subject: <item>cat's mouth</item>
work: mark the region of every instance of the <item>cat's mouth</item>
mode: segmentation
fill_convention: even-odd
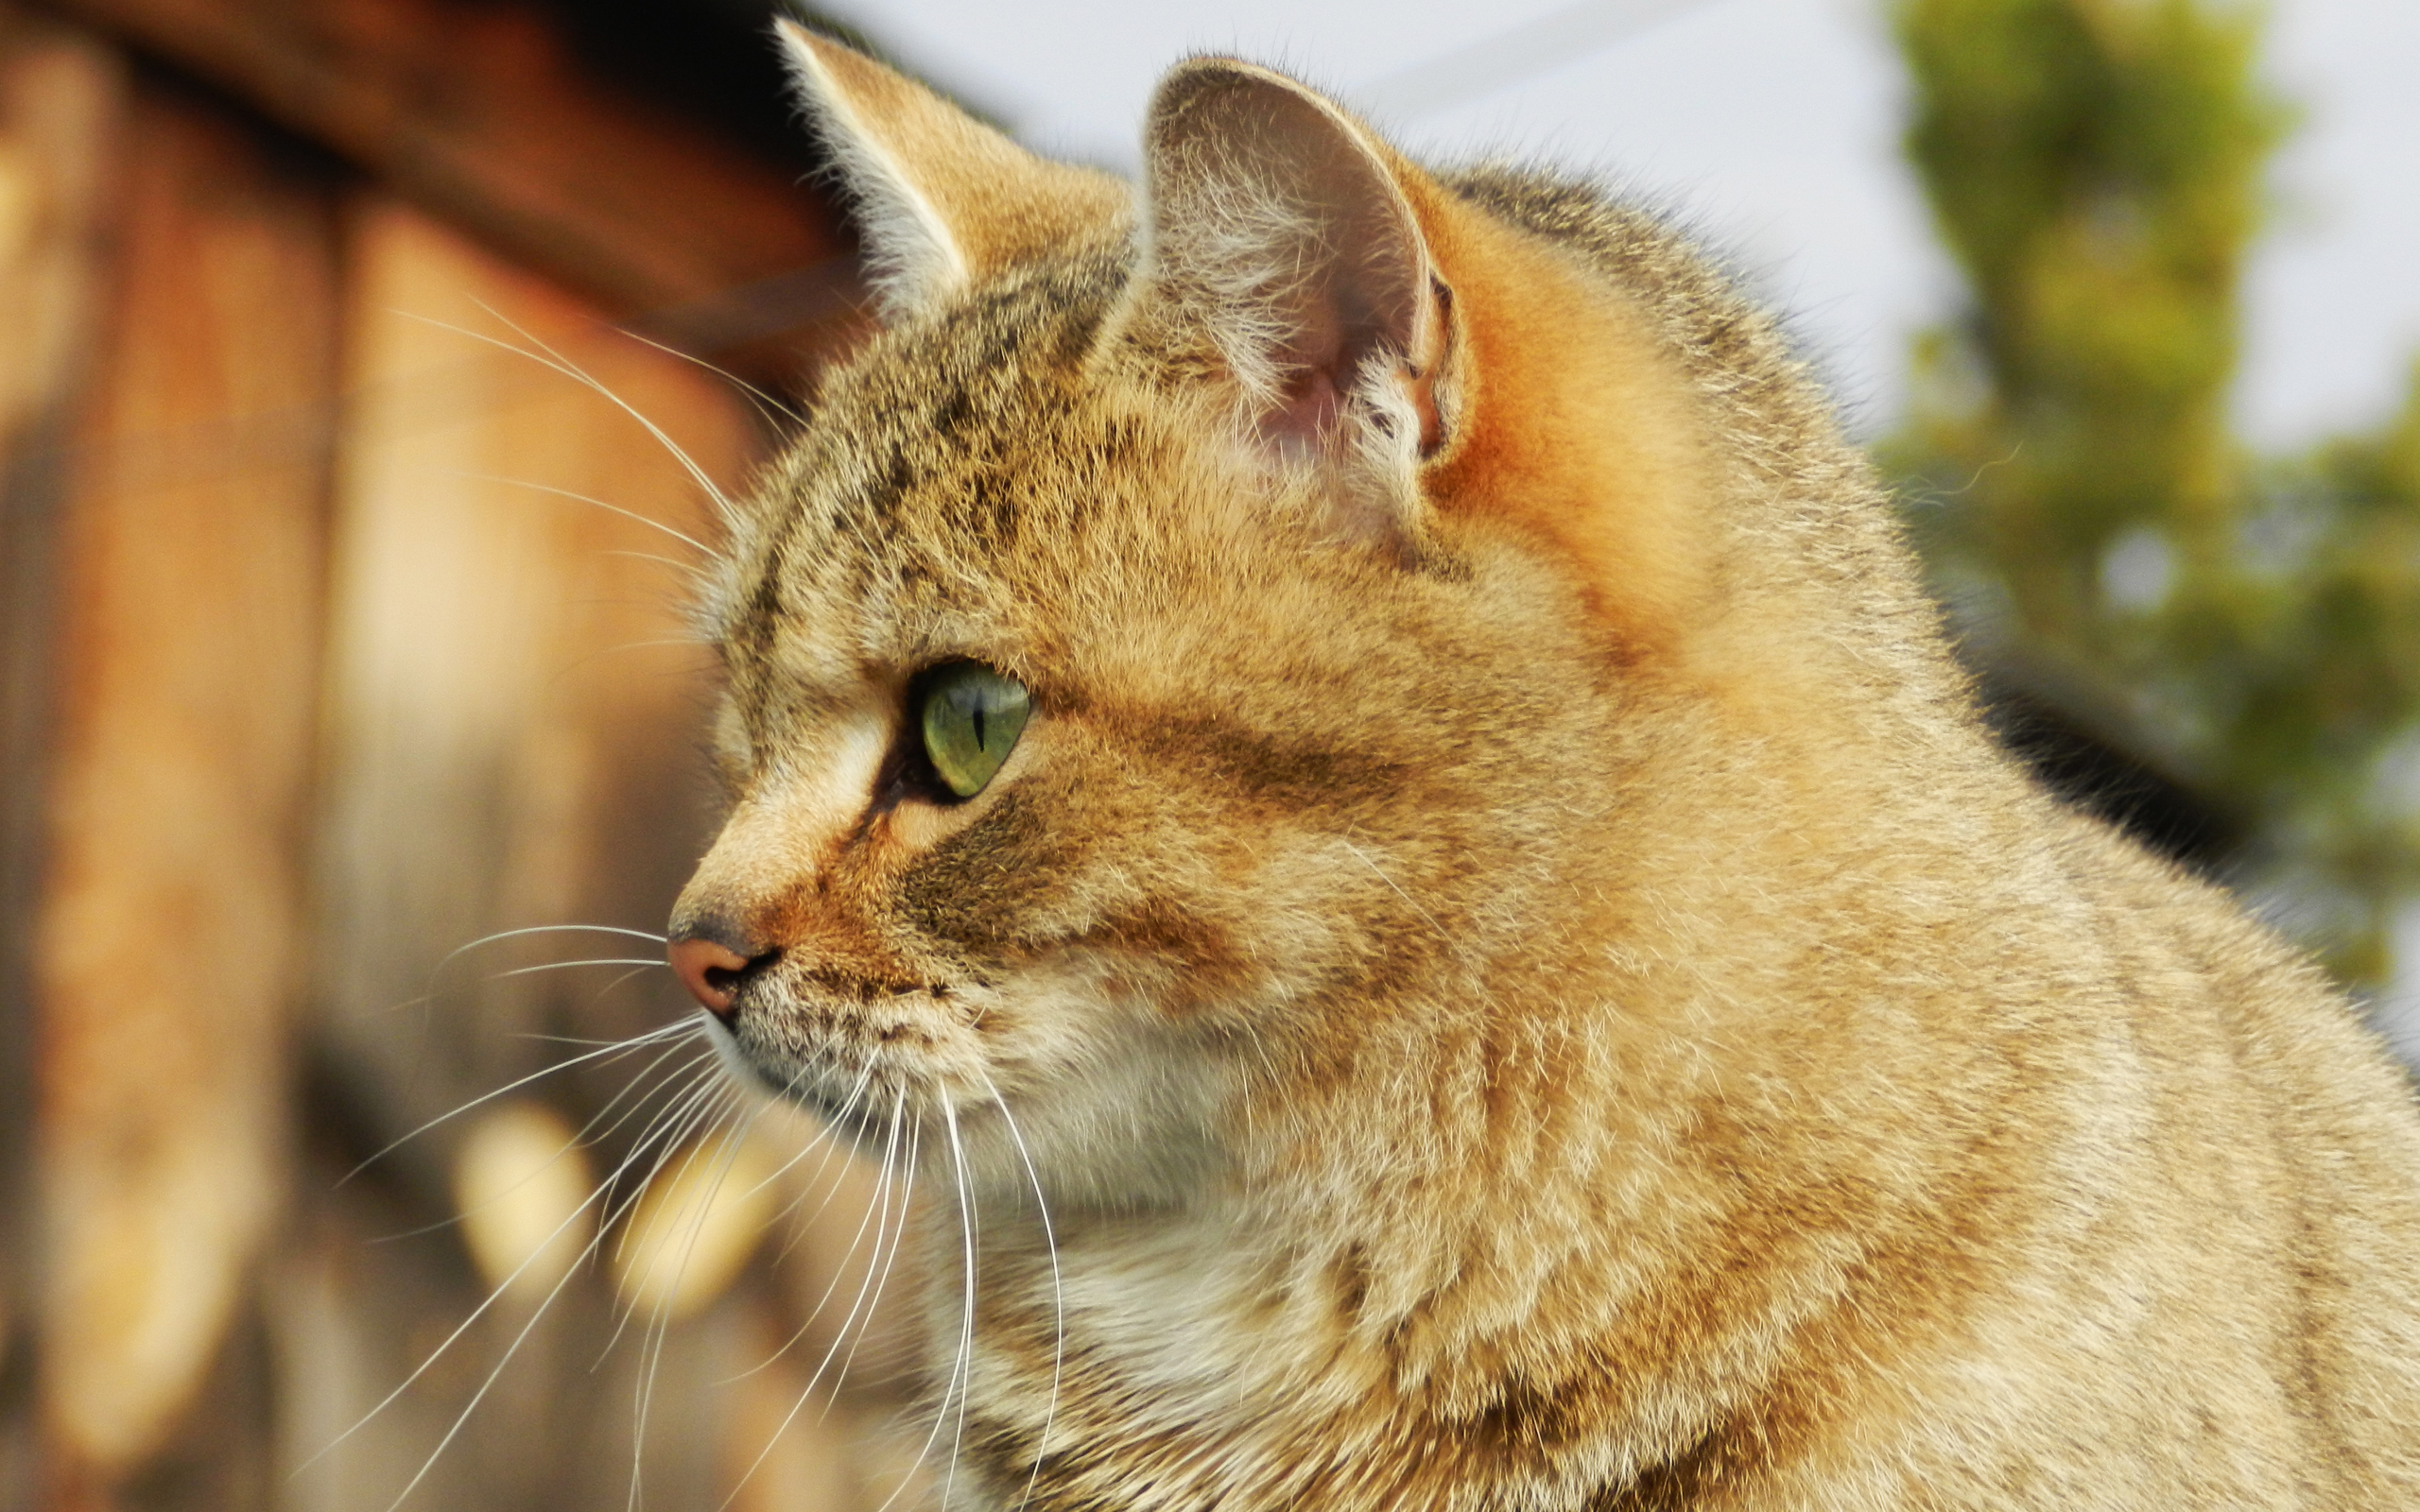
[[[981,1047],[974,1041],[979,1013],[970,992],[949,984],[860,977],[825,968],[767,972],[747,982],[716,1023],[733,1068],[769,1093],[802,1106],[855,1140],[883,1139],[900,1117],[915,1118],[955,1080],[979,1081]]]

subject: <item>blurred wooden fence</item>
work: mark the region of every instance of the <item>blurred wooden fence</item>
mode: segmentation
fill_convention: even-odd
[[[99,0],[0,14],[0,1506],[386,1508],[428,1466],[408,1504],[450,1508],[627,1506],[636,1475],[649,1508],[874,1506],[905,1472],[888,1425],[906,1334],[885,1320],[836,1403],[805,1392],[814,1365],[865,1259],[863,1177],[814,1158],[813,1130],[769,1119],[745,1149],[691,1144],[734,1170],[711,1223],[681,1209],[700,1170],[644,1137],[708,1071],[688,1042],[579,1067],[413,1131],[586,1047],[678,1021],[678,992],[644,962],[658,947],[631,935],[501,933],[568,923],[654,931],[712,820],[698,748],[709,661],[680,615],[683,566],[715,527],[704,492],[625,404],[662,428],[717,486],[737,487],[781,429],[679,346],[778,389],[851,326],[845,246],[795,174],[584,71],[548,11],[440,0]],[[834,1179],[841,1194],[787,1246],[756,1243],[769,1209],[819,1202]],[[542,1309],[554,1279],[602,1212],[622,1215]]]

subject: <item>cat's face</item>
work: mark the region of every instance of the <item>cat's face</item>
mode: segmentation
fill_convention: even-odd
[[[804,438],[737,517],[710,612],[729,687],[717,727],[735,807],[675,913],[675,956],[752,1077],[877,1142],[964,1143],[976,1163],[1020,1181],[1001,1105],[1059,1194],[1121,1204],[1178,1199],[1230,1156],[1255,1106],[1298,1106],[1393,1040],[1447,1033],[1460,980],[1567,923],[1586,866],[1558,849],[1616,801],[1636,734],[1617,716],[1639,652],[1550,539],[1562,524],[1510,519],[1489,503],[1523,404],[1517,363],[1473,368],[1520,309],[1450,287],[1408,196],[1441,197],[1314,94],[1241,64],[1194,64],[1173,76],[1154,112],[1148,195],[1026,156],[926,94],[824,43],[797,41],[809,95],[857,177],[890,316],[885,333],[826,382]],[[1654,539],[1633,532],[1621,568],[1629,599],[1669,592]],[[1535,352],[1590,316],[1549,270]],[[1560,455],[1522,459],[1528,489],[1554,499],[1558,466],[1597,465]]]
[[[827,387],[805,441],[761,490],[736,534],[715,628],[729,673],[718,740],[737,801],[683,903],[679,929],[719,936],[762,963],[738,973],[726,1025],[755,1076],[842,1121],[882,1131],[894,1109],[937,1125],[946,1104],[982,1131],[1004,1095],[1056,1179],[1132,1197],[1199,1173],[1243,1083],[1338,1048],[1337,1013],[1390,973],[1436,971],[1460,893],[1434,879],[1501,847],[1502,793],[1534,781],[1530,738],[1576,740],[1589,689],[1551,687],[1556,590],[1515,556],[1452,560],[1439,547],[1422,571],[1337,533],[1312,498],[1247,469],[1187,400],[1133,382],[1095,348],[1129,269],[1109,253],[1014,282],[890,332]],[[1019,692],[1024,723],[986,752],[964,752],[968,687],[996,727]]]

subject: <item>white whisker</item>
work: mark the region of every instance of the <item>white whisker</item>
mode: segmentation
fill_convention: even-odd
[[[1020,1510],[1029,1502],[1047,1452],[1048,1437],[1055,1421],[1055,1413],[1061,1391],[1065,1342],[1065,1313],[1063,1285],[1053,1224],[1047,1211],[1046,1199],[1033,1161],[1003,1094],[978,1063],[976,1069],[998,1108],[1034,1192],[1051,1269],[1054,1297],[1054,1339],[1052,1382],[1043,1427],[1037,1441],[1035,1456],[1027,1486],[1018,1504]]]
[[[666,937],[659,934],[618,926],[592,924],[559,924],[515,928],[490,934],[451,950],[434,971],[441,971],[461,955],[499,941],[541,934],[575,932],[614,934],[647,940],[660,945],[666,942]]]
[[[624,327],[615,327],[616,334],[677,359],[690,364],[734,386],[757,403],[760,414],[770,422],[775,416],[767,412],[768,407],[794,425],[804,420],[796,408],[759,387],[712,362]]]
[[[457,328],[460,334],[477,338],[505,351],[515,352],[575,380],[625,413],[660,443],[712,502],[728,515],[732,508],[731,502],[692,456],[654,421],[552,346],[483,301],[482,310],[544,356],[534,357],[527,351],[483,334]]]
[[[584,1009],[593,1009],[602,1003],[603,999],[625,984],[635,979],[660,963],[649,962],[644,965],[637,965],[618,975],[588,998],[584,1005]]]
[[[862,1238],[868,1220],[874,1225],[874,1248],[848,1312],[835,1330],[834,1338],[782,1420],[716,1512],[724,1512],[813,1397],[863,1310],[865,1323],[859,1330],[859,1338],[870,1325],[882,1290],[875,1279],[878,1268],[887,1273],[882,1262],[884,1229],[888,1222],[890,1196],[903,1120],[898,1109],[904,1107],[904,1091],[890,1120],[890,1129],[881,1161],[874,1198],[851,1245],[842,1266],[856,1253],[856,1239]],[[897,1227],[892,1231],[891,1250],[895,1257],[899,1237],[905,1233],[909,1197],[912,1194],[913,1156],[910,1150],[908,1186],[903,1192]],[[836,1274],[809,1314],[809,1319],[819,1316],[841,1278]],[[804,1326],[765,1363],[768,1366],[806,1332]],[[844,1361],[839,1374],[834,1378],[833,1390],[836,1395],[848,1368]]]
[[[546,1076],[590,1061],[630,1053],[655,1041],[678,1038],[682,1033],[697,1033],[698,1025],[684,1019],[625,1040],[610,1042],[591,1051],[544,1067],[463,1103],[400,1136],[357,1164],[335,1184],[340,1187],[406,1143],[450,1120]]]
[[[717,1116],[716,1101],[731,1091],[728,1080],[710,1070],[704,1076],[651,1120],[642,1139],[659,1149],[657,1168],[701,1125]],[[632,1237],[629,1225],[621,1222],[641,1198],[653,1173],[651,1168],[648,1178],[634,1182],[632,1191],[614,1209],[609,1220],[617,1231],[612,1254],[617,1263],[624,1258]],[[603,1363],[627,1331],[636,1310],[627,1307],[591,1369]]]
[[[874,1229],[874,1258],[881,1254],[882,1226],[876,1216],[878,1212],[887,1212],[887,1195],[891,1176],[891,1160],[898,1132],[894,1124],[892,1137],[892,1148],[886,1148],[878,1172],[875,1198],[860,1220],[842,1257],[840,1263],[815,1302],[807,1311],[805,1320],[761,1363],[727,1381],[744,1380],[771,1366],[804,1337],[821,1314],[843,1279],[850,1262],[854,1260],[870,1226]],[[796,1227],[802,1229],[820,1217],[838,1190],[837,1181],[827,1192],[824,1203]],[[874,1261],[869,1258],[868,1268],[870,1274]],[[781,1254],[786,1256],[788,1251],[786,1245]],[[850,1317],[855,1315],[854,1302]]]
[[[671,568],[685,575],[696,573],[696,564],[666,557],[660,554],[629,549],[614,548],[601,550],[598,555],[606,557],[646,561]],[[694,641],[683,644],[703,644]]]
[[[967,1313],[961,1323],[959,1354],[943,1384],[943,1393],[936,1407],[933,1426],[900,1483],[877,1508],[875,1512],[887,1512],[912,1483],[915,1470],[921,1469],[939,1437],[942,1424],[948,1420],[949,1405],[956,1389],[959,1373],[969,1355],[965,1346],[970,1333],[972,1312],[972,1270],[973,1249],[971,1231],[965,1228],[967,1215],[962,1169],[953,1168],[959,1192],[962,1232],[966,1233]],[[955,1136],[953,1124],[953,1146],[955,1150]]]
[[[659,1290],[648,1336],[643,1333],[641,1372],[634,1403],[632,1467],[628,1503],[634,1512],[640,1503],[642,1459],[655,1386],[668,1337],[672,1303],[713,1208],[713,1199],[767,1105],[760,1103],[724,1142],[717,1156],[717,1164],[696,1200],[696,1211],[669,1282]],[[725,1082],[719,1107],[710,1123],[718,1123],[738,1106],[735,1088]],[[683,1140],[687,1151],[678,1158],[685,1164],[699,1158],[696,1146]],[[647,1261],[651,1271],[657,1262],[652,1256]]]
[[[591,506],[657,530],[712,559],[716,555],[711,548],[677,528],[650,517],[578,491],[531,480],[489,473],[459,472],[451,474],[465,481],[485,482],[521,489]],[[675,565],[691,572],[698,570],[695,564],[673,561]]]
[[[854,1366],[857,1351],[871,1332],[888,1280],[895,1268],[912,1211],[913,1192],[921,1148],[921,1128],[911,1128],[904,1165],[905,1175],[897,1226],[892,1229],[890,1246],[887,1255],[878,1247],[869,1268],[872,1272],[878,1265],[878,1274],[874,1274],[872,1293],[865,1303],[865,1317],[839,1366],[833,1382],[833,1397],[827,1399],[821,1418],[828,1415],[832,1403]]]
[[[648,1108],[648,1098],[681,1076],[704,1069],[711,1071],[718,1060],[718,1054],[709,1041],[666,1074],[662,1080],[635,1096],[643,1078],[672,1053],[669,1048],[604,1103],[577,1135],[583,1147],[591,1147],[607,1140],[631,1119],[638,1116]],[[616,1115],[614,1110],[629,1097],[630,1105]],[[711,1075],[700,1076],[700,1084],[709,1083]],[[610,1114],[612,1123],[604,1123]]]
[[[503,940],[543,934],[576,932],[612,934],[643,939],[657,944],[666,944],[666,936],[617,926],[588,924],[560,924],[524,927],[496,932],[458,946],[447,953],[428,972],[428,990],[420,995],[392,1004],[377,1011],[380,1016],[431,1004],[440,993],[438,984],[454,963],[471,952]]]
[[[298,1470],[308,1467],[346,1441],[407,1391],[510,1291],[513,1282],[589,1208],[602,1200],[617,1179],[646,1152],[642,1142],[588,1196],[558,1224],[545,1242],[532,1248],[528,1256],[491,1290],[488,1296],[395,1386],[355,1422],[302,1462]],[[421,1467],[389,1505],[389,1512],[407,1499],[447,1448],[527,1336],[578,1270],[578,1264],[569,1267],[542,1299],[507,1351]],[[582,1262],[595,1254],[596,1239],[582,1252]]]
[[[579,960],[544,963],[492,973],[482,979],[488,981],[503,980],[532,974],[588,967],[606,967],[610,966],[669,969],[667,961],[656,959],[606,958],[591,958]]]
[[[785,1259],[837,1195],[841,1182],[837,1178],[825,1187],[824,1196],[814,1211],[802,1219],[794,1217],[810,1189],[821,1179],[835,1159],[845,1156],[835,1127],[825,1124],[801,1150],[771,1174],[771,1178],[782,1177],[820,1145],[822,1153],[813,1173],[798,1183],[801,1193],[773,1214],[773,1222],[786,1222],[791,1232],[775,1254],[775,1261]],[[869,1064],[842,1102],[838,1117],[844,1120],[853,1116],[869,1083],[873,1069]]]
[[[964,1308],[961,1324],[959,1373],[959,1404],[949,1467],[944,1481],[942,1504],[947,1506],[962,1453],[967,1411],[971,1401],[977,1281],[976,1270],[979,1230],[973,1190],[962,1148],[954,1103],[943,1097],[942,1108],[950,1139],[953,1167],[959,1194],[965,1245]]]
[[[696,1212],[669,1284],[662,1293],[666,1298],[675,1294],[684,1277],[721,1186],[739,1158],[741,1148],[769,1104],[760,1103],[746,1111],[746,1118],[731,1130],[716,1153],[717,1165],[696,1205]],[[717,1121],[744,1108],[734,1089],[726,1087],[727,1095],[715,1117]],[[684,1166],[700,1155],[693,1143],[682,1158]],[[761,1181],[748,1194],[762,1189],[765,1183]],[[667,1304],[660,1301],[657,1309],[661,1313]],[[643,1429],[645,1420],[643,1412],[638,1425]]]
[[[514,1335],[503,1354],[458,1414],[410,1481],[388,1506],[387,1512],[394,1512],[424,1478],[469,1420],[486,1396],[579,1269],[578,1265],[567,1267]],[[525,1268],[545,1251],[542,1245],[492,1292],[489,1298],[462,1323],[396,1391],[400,1392],[430,1366],[503,1294]],[[555,1229],[549,1240],[561,1234],[578,1215],[603,1195],[637,1158],[638,1150],[614,1170],[580,1206]],[[582,1263],[594,1257],[598,1240],[593,1238],[580,1256]],[[392,1400],[393,1393],[371,1416]]]
[[[589,1123],[576,1132],[554,1160],[561,1160],[572,1150],[589,1148],[596,1142],[589,1137],[597,1120],[634,1087],[674,1052],[675,1046],[666,1048],[639,1071],[629,1085],[609,1103],[606,1108],[592,1117]],[[364,1242],[371,1245],[391,1244],[453,1228],[464,1221],[472,1210],[466,1210],[433,1223],[415,1228],[374,1236]],[[712,1053],[708,1049],[675,1067],[666,1079],[697,1066],[710,1057]]]

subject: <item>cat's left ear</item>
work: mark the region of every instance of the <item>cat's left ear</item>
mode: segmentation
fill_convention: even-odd
[[[831,150],[857,214],[870,276],[888,318],[904,319],[992,275],[1125,229],[1132,218],[1132,192],[1110,175],[1042,159],[924,86],[854,50],[782,18],[774,24],[804,109]]]
[[[1434,262],[1414,201],[1427,180],[1333,102],[1286,76],[1235,60],[1204,57],[1180,66],[1165,78],[1151,106],[1146,136],[1148,261],[1131,314],[1155,344],[1184,355],[1219,374],[1240,408],[1244,433],[1273,465],[1317,468],[1347,533],[1403,543],[1419,467],[1451,441],[1458,402],[1452,293]]]

